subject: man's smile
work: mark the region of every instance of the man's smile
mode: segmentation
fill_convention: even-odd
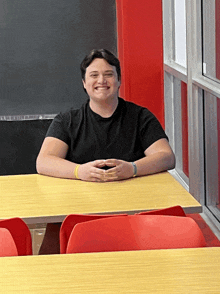
[[[107,90],[111,87],[107,86],[99,86],[95,87],[95,90]]]

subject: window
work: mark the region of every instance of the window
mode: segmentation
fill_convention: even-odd
[[[211,1],[207,0],[184,1],[172,0],[163,0],[164,57],[165,108],[165,127],[177,159],[176,168],[172,173],[175,178],[203,205],[203,209],[220,230],[220,116],[220,0]]]

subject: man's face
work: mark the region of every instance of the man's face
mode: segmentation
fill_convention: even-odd
[[[108,101],[113,100],[118,98],[118,90],[120,86],[120,81],[118,81],[118,75],[117,77],[116,67],[111,65],[104,59],[97,58],[93,60],[91,64],[87,67],[85,75],[85,81],[83,81],[84,88],[85,88],[90,98],[91,99],[97,102],[99,101],[108,100]]]

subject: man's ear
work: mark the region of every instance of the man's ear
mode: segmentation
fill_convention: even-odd
[[[83,87],[86,88],[85,86],[85,82],[82,78]]]

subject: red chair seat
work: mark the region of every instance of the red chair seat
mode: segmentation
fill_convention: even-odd
[[[85,222],[76,225],[71,233],[67,247],[66,253],[95,252],[112,251],[139,250],[156,249],[179,248],[206,247],[206,243],[203,235],[199,227],[193,219],[186,217],[182,217],[158,215],[135,215],[131,216],[108,218]]]
[[[176,206],[175,206],[167,208],[151,211],[143,212],[138,213],[138,215],[162,215],[179,216],[186,217],[186,215],[182,207],[178,205]]]
[[[70,214],[72,215],[68,215],[64,220],[60,229],[60,253],[65,255],[68,242],[70,236],[72,231],[76,224],[80,223],[104,218],[111,217],[119,216],[119,215],[110,214],[102,215],[86,215],[74,214]],[[121,214],[120,216],[124,216],[127,214]]]
[[[6,228],[10,233],[15,243],[17,250],[19,256],[26,255],[32,255],[32,240],[30,231],[28,227],[22,219],[18,218],[12,218],[10,219],[0,220],[0,228]]]
[[[18,252],[14,241],[12,236],[8,230],[4,228],[0,228],[0,257],[7,256],[17,256],[18,254]]]

